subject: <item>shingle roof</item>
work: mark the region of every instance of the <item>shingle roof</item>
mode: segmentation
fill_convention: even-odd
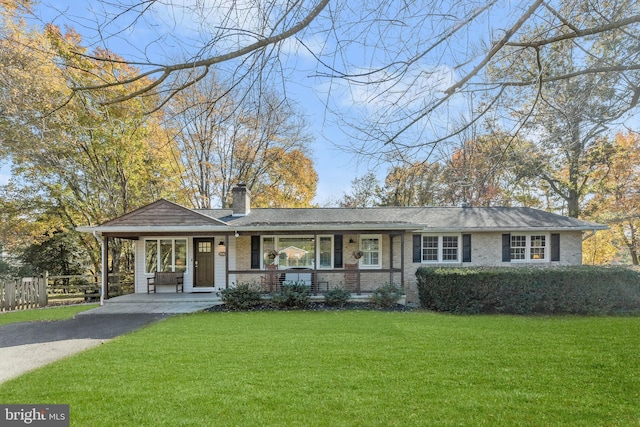
[[[588,230],[607,229],[604,225],[579,220],[531,208],[517,207],[391,207],[365,208],[253,208],[247,216],[234,216],[231,209],[194,210],[163,200],[158,201],[96,227],[80,227],[81,231],[120,232],[135,232],[226,231],[308,231],[355,230],[359,231],[376,230],[403,230],[468,232],[479,231]]]
[[[341,208],[253,209],[247,216],[233,217],[230,210],[208,210],[199,212],[225,222],[231,227],[259,229],[257,228],[299,228],[320,229],[324,227],[339,227],[359,229],[374,228],[395,228],[437,230],[507,230],[540,229],[552,230],[570,229],[581,230],[604,229],[605,226],[530,208],[518,207],[381,207],[377,208]]]

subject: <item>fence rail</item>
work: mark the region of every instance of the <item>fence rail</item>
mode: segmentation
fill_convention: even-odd
[[[64,302],[71,300],[79,301],[94,301],[99,300],[101,291],[101,275],[52,276],[44,275],[44,277],[22,278],[4,282],[0,282],[0,312],[43,307],[49,304]],[[133,292],[133,279],[131,275],[109,275],[109,283],[108,296],[115,296]]]

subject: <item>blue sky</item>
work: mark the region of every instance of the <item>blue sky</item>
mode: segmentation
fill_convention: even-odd
[[[343,143],[346,136],[335,126],[327,122],[322,90],[323,84],[311,77],[316,63],[310,54],[293,40],[286,43],[285,50],[288,62],[296,62],[296,76],[287,83],[288,96],[299,105],[310,126],[309,133],[315,138],[311,148],[313,161],[319,177],[316,200],[321,206],[331,200],[340,199],[344,193],[349,191],[351,182],[355,177],[364,175],[368,169],[367,164],[359,164],[354,157],[339,150],[333,145]],[[89,44],[94,33],[92,26],[92,14],[89,8],[98,6],[95,1],[81,2],[74,0],[42,0],[41,6],[34,12],[46,22],[52,21],[62,27],[67,23],[83,36],[83,44]],[[121,39],[112,39],[108,41],[110,47],[114,52],[127,58],[128,54],[139,55],[138,47],[148,44],[144,40],[146,28],[140,27],[133,32],[128,33]],[[5,184],[10,176],[9,164],[0,164],[0,184]],[[183,36],[190,37],[188,29],[181,31]],[[305,43],[313,47],[314,40],[305,40]],[[165,46],[166,54],[171,54],[170,47]],[[376,171],[383,177],[386,169]],[[175,20],[173,16],[167,16],[167,22]],[[178,21],[185,19],[178,17]]]
[[[360,138],[371,129],[366,123],[392,123],[390,134],[405,124],[393,116],[398,109],[410,116],[437,98],[465,71],[463,67],[472,67],[483,49],[482,42],[499,34],[489,24],[505,27],[522,12],[519,2],[502,1],[499,8],[486,14],[464,32],[449,34],[452,28],[466,26],[461,18],[484,8],[489,3],[481,0],[443,2],[429,2],[403,16],[402,25],[378,28],[377,22],[402,11],[404,2],[355,2],[360,6],[349,8],[350,2],[331,2],[325,12],[347,15],[351,23],[342,27],[321,16],[301,37],[305,45],[317,54],[322,53],[339,70],[383,80],[378,84],[347,84],[345,80],[317,76],[318,72],[329,71],[318,67],[318,61],[294,38],[287,39],[280,48],[280,59],[288,73],[286,81],[287,97],[298,105],[310,126],[309,131],[313,137],[312,158],[319,177],[316,202],[322,205],[339,199],[350,190],[352,181],[371,170],[382,180],[389,166],[372,158],[367,162],[335,146],[350,146],[356,150],[362,143],[370,153],[384,153],[385,145],[379,141],[372,143]],[[95,35],[96,20],[100,20],[102,4],[95,0],[41,0],[42,5],[36,12],[44,22],[53,22],[62,27],[67,23],[83,36],[83,43],[91,49],[102,45],[131,61],[148,55],[159,62],[170,62],[165,58],[182,58],[184,45],[201,43],[203,38],[192,21],[193,16],[160,5],[197,3],[191,0],[177,0],[156,3],[155,15],[146,15],[133,27],[127,26],[132,22],[120,17],[111,22],[112,28],[121,28],[119,36],[102,40]],[[430,114],[428,118],[402,135],[400,142],[406,147],[436,138],[450,130],[454,115],[472,106],[466,94],[456,94],[441,111]],[[214,4],[234,7],[228,11],[231,22],[226,27],[241,21],[249,27],[259,18],[242,8],[244,0],[198,0],[198,4],[208,7]],[[425,161],[426,153],[418,149],[406,148],[406,161]],[[420,56],[409,70],[391,67],[371,73],[383,64],[393,63],[400,64]],[[353,42],[342,54],[331,55],[342,37]],[[447,41],[422,56],[425,45],[445,35]],[[221,14],[220,8],[210,7],[208,19],[217,20]],[[429,32],[426,36],[420,32],[414,40],[406,35],[414,28]],[[6,181],[9,172],[6,164],[0,171],[0,184]],[[429,20],[440,15],[446,16],[439,25]],[[348,122],[362,124],[359,129],[348,126]],[[223,47],[234,40],[225,39],[219,42]],[[392,78],[401,74],[403,79],[395,82]],[[438,155],[429,158],[430,163],[439,159]],[[449,7],[443,12],[439,7]],[[453,67],[462,63],[458,70]],[[360,25],[361,21],[372,23]]]

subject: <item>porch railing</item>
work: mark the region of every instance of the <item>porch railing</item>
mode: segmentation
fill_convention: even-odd
[[[357,295],[370,293],[386,283],[393,283],[403,287],[402,269],[398,268],[388,269],[367,269],[345,268],[332,270],[298,269],[252,270],[230,270],[228,283],[258,283],[263,293],[268,293],[278,291],[284,283],[301,282],[310,285],[313,294],[320,294],[337,287],[342,287]]]

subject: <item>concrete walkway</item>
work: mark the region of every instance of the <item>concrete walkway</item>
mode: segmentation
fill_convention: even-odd
[[[158,293],[154,294],[129,294],[105,300],[104,305],[95,309],[80,313],[80,315],[95,314],[95,313],[106,314],[132,314],[136,313],[159,314],[174,314],[198,312],[222,303],[219,296],[215,293]]]

